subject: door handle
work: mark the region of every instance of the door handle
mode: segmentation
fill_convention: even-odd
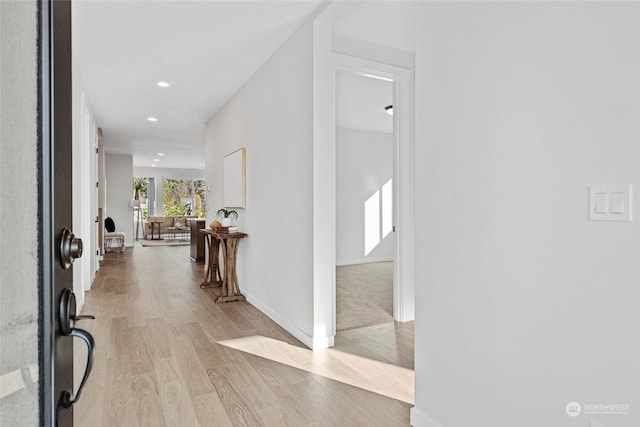
[[[92,370],[95,351],[95,341],[92,335],[88,331],[75,327],[76,320],[91,319],[96,319],[91,315],[76,315],[76,301],[75,294],[69,288],[65,288],[62,293],[60,301],[60,313],[59,315],[60,329],[63,336],[77,337],[83,340],[87,346],[88,350],[86,367],[79,388],[74,398],[69,390],[62,391],[61,404],[64,408],[69,408],[79,400],[81,393]]]
[[[95,342],[93,336],[88,331],[77,328],[73,328],[68,336],[81,338],[86,344],[88,349],[87,362],[84,374],[75,397],[72,398],[71,392],[67,390],[63,391],[61,399],[61,403],[64,408],[69,408],[80,399],[81,393],[92,370],[95,348]]]
[[[76,298],[74,293],[70,288],[65,288],[62,292],[60,299],[60,311],[59,318],[61,333],[65,336],[70,336],[73,329],[75,329],[75,322],[79,320],[95,319],[95,316],[91,315],[76,315]]]

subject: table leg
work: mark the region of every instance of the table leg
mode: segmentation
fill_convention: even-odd
[[[151,240],[159,240],[160,238],[160,224],[155,222],[151,222],[149,223],[151,230]],[[158,238],[154,237],[155,235],[156,225],[157,227]]]
[[[236,272],[236,262],[239,238],[229,238],[227,239],[222,239],[222,248],[225,261],[225,272],[220,296],[216,299],[216,303],[222,303],[232,301],[243,301],[247,299],[240,292]]]
[[[207,270],[204,281],[201,283],[200,288],[204,288],[219,287],[223,285],[223,280],[220,272],[218,263],[219,259],[219,252],[220,240],[210,235],[205,235],[206,243],[208,251],[208,257]]]

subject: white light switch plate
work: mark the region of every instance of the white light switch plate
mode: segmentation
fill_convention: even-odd
[[[612,184],[610,185],[594,185],[590,186],[589,218],[593,221],[632,221],[632,184]]]

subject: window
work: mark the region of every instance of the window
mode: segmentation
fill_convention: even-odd
[[[179,178],[181,179],[164,179],[164,216],[195,216],[201,218],[205,216],[206,196],[206,187],[205,180],[199,179]]]

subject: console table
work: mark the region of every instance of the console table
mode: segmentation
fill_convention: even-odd
[[[211,229],[204,229],[199,231],[204,234],[208,251],[208,257],[207,270],[204,281],[200,285],[201,288],[221,287],[221,292],[219,296],[216,300],[216,303],[222,303],[232,301],[242,301],[246,299],[241,293],[239,287],[236,272],[236,258],[240,239],[247,237],[248,234],[239,232],[231,233],[221,233]],[[224,264],[224,273],[221,278],[220,266],[218,264],[221,247]]]
[[[205,258],[205,248],[204,244],[205,234],[198,232],[206,227],[206,219],[191,219],[190,222],[191,233],[190,242],[190,259],[196,262],[200,263],[204,262]]]

